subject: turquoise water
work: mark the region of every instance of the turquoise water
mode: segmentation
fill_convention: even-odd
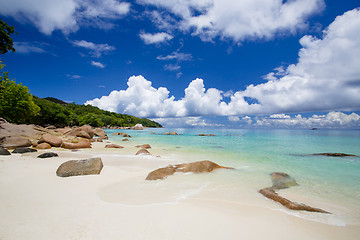
[[[120,141],[122,137],[110,135],[114,132],[126,132],[132,136],[131,141],[134,145],[149,143],[152,147],[151,151],[157,149],[161,150],[161,155],[174,156],[185,161],[211,160],[221,165],[246,170],[237,177],[229,178],[229,181],[242,181],[254,186],[254,190],[272,185],[268,174],[275,171],[287,172],[299,182],[299,187],[293,188],[290,193],[302,195],[306,197],[312,197],[328,204],[344,207],[349,212],[355,213],[355,216],[360,216],[360,157],[329,157],[308,155],[313,153],[332,152],[337,152],[360,155],[360,131],[356,130],[351,131],[321,130],[314,131],[308,130],[269,130],[195,129],[147,129],[142,131],[124,130],[106,130],[111,140]],[[181,135],[175,136],[163,135],[163,133],[175,131]],[[207,134],[211,133],[217,136],[198,136],[199,133]],[[238,185],[230,183],[235,189]]]

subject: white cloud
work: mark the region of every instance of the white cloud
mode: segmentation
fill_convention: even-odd
[[[64,75],[70,79],[78,79],[83,77],[79,75],[77,75],[65,74],[67,75]]]
[[[299,30],[307,27],[307,19],[312,15],[318,13],[323,10],[325,5],[323,0],[294,0],[290,1],[268,0],[243,0],[239,1],[227,0],[189,0],[185,1],[179,0],[138,0],[139,3],[152,5],[170,12],[179,20],[177,25],[180,30],[189,31],[205,40],[211,40],[217,37],[231,39],[235,41],[242,41],[246,39],[269,39],[278,34],[287,33],[293,33]],[[151,18],[163,23],[167,22],[158,14]],[[162,24],[163,27],[168,25]]]
[[[107,44],[96,44],[92,42],[84,41],[86,40],[82,40],[80,41],[74,41],[71,43],[75,46],[84,48],[90,50],[90,54],[94,57],[101,57],[102,54],[106,54],[110,52],[115,50],[115,47]]]
[[[155,118],[151,120],[155,121],[168,128],[175,127],[177,128],[182,127],[218,127],[225,126],[222,124],[214,123],[207,121],[207,120],[200,117],[182,117],[178,118]]]
[[[115,0],[95,0],[91,1],[83,0],[64,0],[60,1],[46,0],[2,0],[0,3],[0,14],[6,16],[10,16],[21,22],[29,22],[33,24],[43,33],[49,35],[55,30],[59,30],[66,34],[76,31],[83,25],[88,25],[95,22],[97,27],[108,26],[108,19],[120,18],[128,13],[130,9],[130,4],[125,2],[119,2]]]
[[[181,69],[181,66],[177,64],[166,64],[165,66],[164,64],[164,69],[168,71],[177,71]]]
[[[91,60],[91,65],[99,68],[105,68],[105,65],[100,62],[92,61]]]
[[[285,68],[277,68],[274,78],[265,83],[257,85],[249,85],[244,91],[226,92],[213,88],[205,89],[204,81],[198,78],[192,81],[184,91],[184,97],[178,100],[173,97],[166,88],[161,87],[157,89],[152,87],[152,83],[141,76],[129,77],[127,90],[113,91],[110,95],[86,102],[107,110],[130,114],[143,117],[179,117],[212,116],[273,115],[267,120],[294,120],[283,113],[329,111],[341,110],[346,111],[355,111],[360,109],[360,51],[360,10],[355,9],[340,16],[327,28],[322,39],[306,36],[301,39],[302,48],[299,52],[299,59],[297,63]],[[231,99],[227,102],[223,100],[225,95]]]
[[[14,48],[16,49],[16,53],[26,53],[24,54],[33,53],[46,53],[46,52],[43,48],[44,43],[34,42],[14,42]]]
[[[151,44],[156,44],[168,41],[172,39],[174,37],[169,34],[164,32],[159,32],[161,33],[150,34],[152,33],[141,33],[139,34],[140,38],[144,41],[144,43],[148,45]]]
[[[168,55],[164,56],[161,55],[156,58],[159,60],[175,60],[179,62],[184,61],[191,61],[193,58],[191,54],[187,53],[183,53],[176,51]]]
[[[299,114],[294,117],[280,118],[276,118],[266,117],[257,119],[253,126],[256,127],[286,128],[307,128],[307,129],[315,127],[318,128],[358,128],[360,125],[360,116],[355,113],[347,114],[340,112],[330,112],[323,116],[314,115],[308,118],[303,117]]]

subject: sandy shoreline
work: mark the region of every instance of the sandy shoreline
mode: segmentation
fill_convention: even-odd
[[[339,223],[327,224],[297,217],[283,211],[274,203],[254,191],[239,191],[229,192],[222,184],[221,180],[227,173],[222,170],[209,174],[187,174],[185,179],[181,176],[173,176],[163,181],[145,181],[146,175],[152,170],[177,162],[173,159],[153,156],[135,156],[135,148],[115,149],[103,149],[105,143],[93,143],[94,148],[75,152],[54,148],[50,151],[59,153],[59,158],[40,159],[35,157],[41,153],[18,154],[10,156],[0,156],[0,239],[153,239],[263,239],[351,239],[360,233],[359,226]],[[61,163],[70,160],[85,159],[94,156],[101,157],[104,165],[101,175],[95,175],[61,178],[56,176],[55,171]],[[157,153],[156,148],[152,152]],[[214,185],[215,180],[218,184]]]

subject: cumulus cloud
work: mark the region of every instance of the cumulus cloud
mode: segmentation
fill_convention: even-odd
[[[105,68],[105,65],[100,62],[92,61],[91,60],[91,65],[99,68]]]
[[[299,52],[298,63],[291,65],[286,68],[282,67],[277,68],[271,78],[265,83],[257,85],[249,85],[244,91],[226,92],[213,88],[206,89],[203,80],[198,78],[192,81],[184,91],[184,97],[176,100],[174,96],[170,96],[170,92],[164,87],[154,88],[151,83],[142,76],[129,77],[127,90],[114,91],[109,95],[86,102],[107,110],[135,115],[143,117],[181,117],[214,116],[272,115],[266,120],[289,120],[288,116],[283,113],[329,111],[341,110],[346,111],[355,111],[360,109],[360,57],[360,20],[360,10],[354,9],[337,18],[325,31],[321,40],[311,36],[304,36],[300,41],[302,47]],[[225,97],[229,97],[229,101],[224,101]],[[238,120],[235,116],[231,120]],[[252,119],[244,119],[248,121]]]
[[[190,0],[186,1],[176,0],[138,0],[139,3],[146,5],[152,5],[161,9],[165,9],[174,15],[179,20],[177,25],[180,30],[187,31],[191,31],[194,35],[198,35],[204,40],[211,40],[216,37],[227,38],[237,41],[242,41],[246,39],[269,39],[280,33],[288,32],[293,33],[299,30],[307,27],[307,19],[312,15],[318,13],[323,10],[325,5],[323,0],[294,0],[290,1],[268,0],[244,0],[240,1],[226,0]],[[152,18],[162,23],[162,27],[167,26],[166,21],[158,13]]]
[[[183,127],[218,127],[225,126],[222,124],[214,123],[202,118],[203,117],[182,117],[178,118],[155,118],[151,120],[155,121],[168,128],[173,127],[178,127],[176,128]]]
[[[86,40],[82,40],[80,41],[74,41],[71,43],[75,46],[84,48],[89,50],[91,55],[94,57],[101,57],[101,55],[106,54],[110,52],[115,50],[115,47],[107,44],[96,44],[92,42],[84,41]]]
[[[96,23],[96,27],[109,27],[108,19],[114,19],[119,18],[127,14],[130,9],[130,4],[125,2],[121,2],[114,0],[94,0],[90,1],[84,0],[64,0],[60,1],[46,0],[2,0],[0,3],[0,14],[6,16],[12,17],[21,22],[29,22],[33,24],[43,33],[49,35],[55,30],[59,30],[66,34],[76,31],[83,25],[89,25],[89,23]]]
[[[152,33],[140,33],[139,36],[144,42],[144,43],[148,45],[151,44],[157,44],[171,40],[174,37],[169,34],[164,32],[159,32],[161,33],[150,34]]]

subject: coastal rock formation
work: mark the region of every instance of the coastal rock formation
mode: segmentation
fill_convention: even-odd
[[[38,149],[51,149],[51,145],[45,142],[39,144],[35,147]]]
[[[143,125],[141,124],[137,124],[133,127],[131,128],[134,130],[143,130]]]
[[[135,154],[138,155],[151,155],[151,153],[145,149],[141,149]]]
[[[264,188],[260,190],[259,191],[260,194],[281,204],[287,208],[293,210],[300,210],[312,212],[328,213],[330,213],[321,209],[311,207],[304,204],[300,204],[289,200],[280,196],[276,192],[276,190],[287,188],[298,185],[295,180],[287,174],[282,172],[274,172],[270,174],[273,185],[269,188]]]
[[[12,149],[22,147],[29,147],[33,144],[32,143],[29,138],[23,137],[9,136],[4,137],[0,138],[0,146],[4,147],[5,148]]]
[[[83,141],[85,142],[72,143],[66,142],[62,142],[62,143],[61,147],[67,149],[72,149],[87,148],[91,148],[91,144],[92,143],[88,142]]]
[[[19,148],[18,148],[12,151],[14,152],[11,153],[20,153],[18,154],[33,152],[37,152],[37,151],[36,149],[21,147]]]
[[[62,143],[62,139],[61,139],[58,137],[47,133],[43,135],[38,142],[39,143],[47,143],[54,147],[60,147]]]
[[[0,147],[0,155],[11,155],[11,154],[7,149]]]
[[[335,157],[356,157],[357,155],[350,154],[340,153],[314,153],[316,154],[311,154],[314,155],[324,156]]]
[[[271,188],[272,189],[276,190],[281,189],[289,188],[289,187],[298,185],[294,179],[287,174],[282,172],[274,172],[270,174],[271,178],[273,184]]]
[[[276,193],[274,189],[270,188],[264,188],[259,191],[259,193],[260,193],[267,198],[271,199],[281,204],[287,208],[293,210],[300,210],[312,212],[326,213],[330,213],[328,212],[318,208],[314,208],[310,206],[303,204],[296,203],[289,200],[280,196]]]
[[[56,157],[59,155],[57,153],[51,152],[48,152],[41,154],[38,156],[36,157],[39,158],[45,158]]]
[[[103,167],[103,162],[102,164],[101,158],[89,158],[91,159],[79,160],[73,160],[62,163],[59,167],[56,172],[57,176],[62,177],[76,176],[85,175],[89,175],[100,174],[101,171]]]
[[[100,128],[95,128],[93,131],[95,136],[102,137],[103,137],[107,136],[104,130]]]
[[[144,145],[140,145],[134,146],[137,148],[148,149],[152,147],[148,144],[142,144]]]
[[[105,148],[123,148],[125,147],[115,144],[109,144],[105,145]]]
[[[88,132],[82,130],[80,131],[75,135],[78,137],[80,137],[88,139],[92,139],[89,134]]]
[[[206,161],[201,161],[189,163],[180,164],[174,165],[170,165],[167,167],[158,169],[151,172],[150,172],[146,178],[146,180],[152,180],[163,179],[170,175],[174,174],[176,172],[181,172],[185,173],[190,172],[196,173],[211,172],[217,169],[231,169],[233,168],[225,167],[221,166],[213,162],[205,160]]]

